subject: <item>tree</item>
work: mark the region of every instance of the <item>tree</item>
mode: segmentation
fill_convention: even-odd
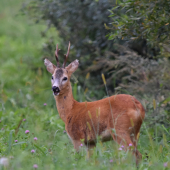
[[[111,17],[113,20],[112,25],[111,27],[112,31],[109,35],[109,39],[123,39],[127,41],[132,40],[141,39],[146,40],[147,46],[158,51],[159,49],[160,53],[158,53],[162,56],[170,57],[170,53],[169,55],[170,50],[169,46],[170,38],[170,1],[166,0],[118,0],[118,4],[111,10]]]

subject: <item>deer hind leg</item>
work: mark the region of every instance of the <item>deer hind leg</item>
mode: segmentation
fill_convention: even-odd
[[[142,159],[142,155],[137,149],[137,145],[138,139],[137,138],[137,134],[134,135],[133,133],[131,137],[130,135],[132,143],[134,147],[133,154],[136,158],[136,165],[140,164],[139,163]]]
[[[116,134],[112,133],[111,134],[112,137],[114,141],[115,141],[119,144],[124,146],[125,149],[127,149],[130,143],[131,144],[133,145],[133,143],[131,139],[129,134],[126,132],[124,132],[120,131],[122,132],[116,131]]]
[[[136,159],[137,165],[142,159],[142,155],[137,149],[138,136],[142,122],[142,120],[137,121],[140,122],[136,125],[135,125],[134,129],[132,129],[131,139],[133,143],[134,147],[134,152],[133,150],[135,157],[136,155]]]
[[[134,134],[136,135],[131,136],[131,140],[132,140],[134,146],[134,150],[133,153],[136,157],[136,163],[138,166],[139,163],[142,159],[142,154],[137,150],[137,146],[138,138],[137,137],[138,133]]]
[[[114,141],[115,141],[119,144],[124,146],[124,148],[123,148],[126,152],[129,148],[131,151],[131,148],[134,148],[133,152],[132,152],[136,159],[136,165],[138,165],[139,161],[140,161],[142,156],[141,154],[137,149],[137,142],[134,142],[131,137],[129,133],[125,132],[118,132],[117,130],[117,135],[116,135],[112,133],[111,134],[112,137]],[[129,143],[130,145],[132,147],[129,147]]]

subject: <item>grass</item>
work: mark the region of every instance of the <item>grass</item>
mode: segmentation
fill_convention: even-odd
[[[46,37],[41,37],[40,32],[46,29],[43,23],[36,25],[25,16],[17,15],[22,4],[21,0],[11,1],[1,0],[0,5],[0,61],[1,65],[0,72],[0,143],[0,157],[5,157],[9,159],[9,167],[4,167],[0,165],[0,169],[17,169],[21,170],[34,169],[32,165],[37,164],[39,169],[47,169],[51,170],[55,169],[99,169],[122,169],[131,170],[136,169],[135,162],[130,153],[118,150],[118,146],[113,142],[101,143],[99,142],[93,152],[93,154],[88,160],[86,150],[83,145],[79,153],[75,153],[73,146],[64,130],[64,124],[58,115],[54,100],[52,95],[50,81],[51,76],[45,69],[43,62],[43,55],[41,51],[43,45],[46,41]],[[142,126],[138,149],[143,155],[143,159],[138,169],[169,169],[170,163],[164,168],[164,162],[170,162],[169,130],[159,125],[152,127],[148,127],[146,121]],[[52,29],[48,32],[47,37],[54,36],[56,42],[60,41],[55,30]],[[74,94],[77,99],[82,98],[75,94],[77,85],[75,83],[74,88]],[[25,133],[26,130],[30,130],[28,134]],[[147,113],[152,112],[152,107]],[[35,153],[31,153],[31,150],[35,150]],[[36,136],[38,140],[33,140]],[[144,154],[147,153],[149,158]]]

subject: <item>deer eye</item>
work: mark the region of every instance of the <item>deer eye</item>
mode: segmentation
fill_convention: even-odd
[[[53,80],[53,75],[51,79]]]
[[[67,79],[67,77],[65,77],[64,76],[63,81],[66,81]]]

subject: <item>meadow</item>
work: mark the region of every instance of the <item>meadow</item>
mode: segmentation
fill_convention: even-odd
[[[76,153],[71,142],[68,137],[65,131],[65,126],[57,111],[51,88],[51,76],[46,70],[43,61],[44,57],[42,51],[42,47],[49,37],[54,37],[57,44],[60,40],[55,29],[50,29],[47,34],[47,37],[42,37],[39,33],[46,28],[43,23],[36,24],[31,20],[20,12],[22,4],[21,0],[11,1],[1,0],[0,5],[0,93],[0,169],[22,170],[33,169],[46,169],[50,170],[63,169],[85,169],[92,170],[96,169],[100,170],[123,169],[130,170],[137,169],[134,158],[129,151],[126,152],[120,149],[121,147],[112,141],[105,143],[98,142],[90,158],[88,158],[88,154],[84,146],[80,146],[80,152]],[[141,130],[138,146],[139,151],[142,153],[143,157],[138,169],[145,170],[166,169],[170,168],[170,134],[169,129],[158,124],[152,127],[148,126],[148,121],[144,121]],[[74,93],[74,97],[78,100],[84,98],[84,94],[78,95],[77,90],[77,85],[73,81]],[[154,104],[151,104],[150,110],[147,110],[146,114],[156,111]],[[9,164],[4,166],[2,162],[2,158],[7,158]],[[147,99],[143,98],[143,104]]]

